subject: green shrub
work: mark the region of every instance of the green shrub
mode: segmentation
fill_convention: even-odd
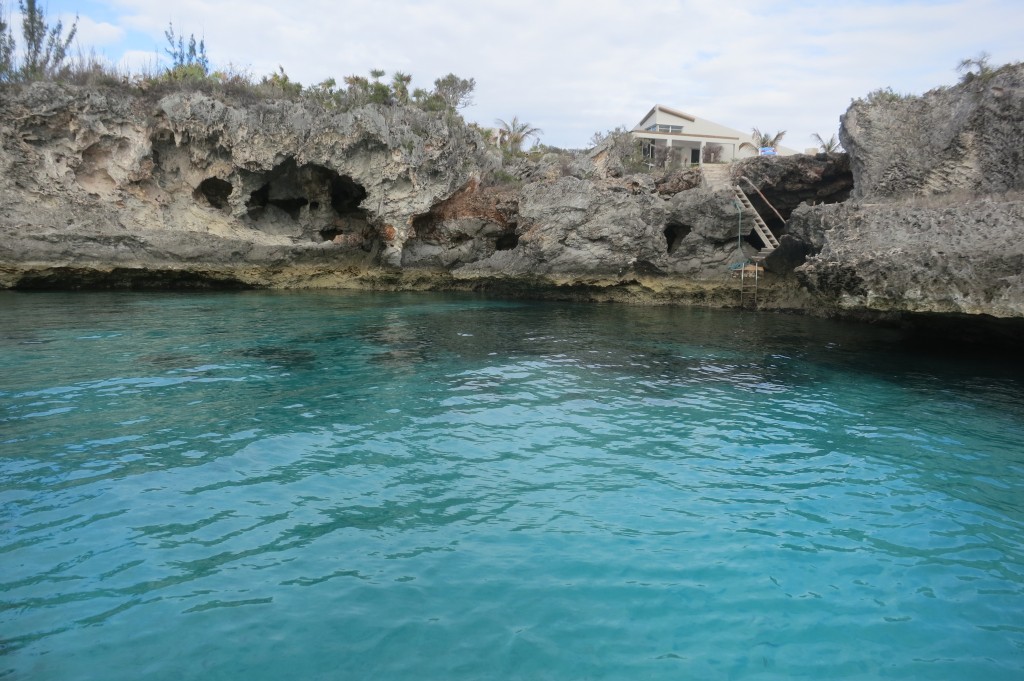
[[[191,33],[187,47],[183,36],[176,35],[171,22],[164,34],[169,44],[165,51],[171,58],[172,65],[167,71],[180,71],[181,77],[190,76],[199,72],[203,78],[209,73],[209,63],[206,53],[204,40],[202,39],[197,43],[194,34]]]
[[[901,94],[896,92],[890,87],[884,88],[879,88],[869,93],[865,98],[861,99],[860,98],[853,100],[854,102],[865,101],[869,104],[879,104],[894,103],[916,99],[913,94]]]
[[[284,70],[279,64],[279,70],[262,78],[260,83],[261,89],[267,90],[271,93],[290,99],[297,98],[302,93],[303,87],[300,83],[291,80]]]

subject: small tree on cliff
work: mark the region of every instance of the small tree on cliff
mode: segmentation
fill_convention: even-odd
[[[262,77],[260,84],[263,87],[291,99],[295,99],[302,93],[303,87],[301,83],[291,80],[285,71],[283,66],[279,65],[278,71]]]
[[[442,78],[435,80],[434,94],[444,102],[449,109],[454,110],[463,108],[472,104],[472,94],[475,88],[475,79],[462,79],[454,74],[450,73]]]
[[[50,26],[43,15],[43,11],[35,0],[19,0],[19,6],[22,16],[22,31],[25,42],[24,55],[24,62],[21,69],[23,77],[29,81],[48,77],[57,74],[65,62],[70,45],[77,33],[77,17],[65,37],[63,23],[59,19],[54,25]],[[11,38],[11,47],[13,52],[13,38]]]
[[[740,145],[739,149],[751,149],[756,152],[761,148],[769,147],[772,148],[778,148],[787,131],[780,131],[774,134],[766,133],[762,133],[756,126],[752,130],[751,142],[745,142]]]
[[[393,75],[391,88],[396,101],[401,104],[408,104],[410,99],[409,86],[413,76],[397,71]]]
[[[967,83],[979,78],[986,81],[995,71],[990,64],[990,55],[986,52],[982,51],[976,57],[963,59],[959,62],[956,70],[961,74],[961,83]]]
[[[183,35],[176,35],[171,22],[164,35],[170,46],[164,50],[171,59],[172,65],[167,71],[168,77],[173,80],[202,79],[209,74],[209,63],[206,53],[205,42],[202,38],[197,42],[193,33],[186,46]]]
[[[6,16],[2,2],[0,2],[0,82],[5,82],[13,79],[14,71],[14,56],[15,42],[8,23],[6,21]]]
[[[369,84],[369,98],[371,102],[381,104],[388,104],[391,100],[391,89],[379,80],[386,75],[386,70],[374,68],[370,70],[371,81]]]

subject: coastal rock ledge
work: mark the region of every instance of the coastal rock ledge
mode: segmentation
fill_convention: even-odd
[[[1024,317],[1024,147],[1019,143],[1024,129],[1024,64],[1004,67],[951,88],[940,88],[915,98],[882,91],[853,103],[841,120],[840,138],[850,154],[855,188],[851,200],[839,205],[799,208],[794,214],[790,229],[819,235],[814,254],[796,273],[817,298],[839,310],[855,313],[910,313],[989,316],[1007,319]]]
[[[768,220],[783,246],[767,260],[758,306],[878,320],[1000,318],[1011,324],[1024,320],[1024,165],[1019,140],[1024,129],[1024,65],[1010,65],[954,86],[911,98],[880,91],[853,103],[840,122],[846,154],[745,159],[706,177],[696,168],[654,175],[628,172],[618,139],[586,152],[553,153],[509,161],[457,115],[424,112],[414,107],[370,105],[342,113],[309,102],[194,91],[145,91],[127,86],[85,88],[56,82],[0,86],[0,287],[17,289],[239,287],[493,290],[519,296],[732,306],[741,304],[735,269],[763,246],[723,178],[748,178],[783,215]],[[755,206],[768,218],[758,195],[750,195]]]

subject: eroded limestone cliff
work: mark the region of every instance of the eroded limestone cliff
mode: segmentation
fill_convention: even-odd
[[[315,285],[319,278],[380,265],[399,265],[415,219],[500,161],[460,119],[431,115],[413,108],[369,107],[341,114],[279,99],[240,104],[202,94],[181,92],[157,98],[134,93],[93,90],[42,83],[7,92],[0,102],[0,230],[0,284],[8,287],[125,281],[142,283],[158,271],[192,281],[235,282],[244,285]]]
[[[304,102],[179,91],[161,95],[126,88],[90,89],[51,83],[4,87],[0,108],[0,287],[243,286],[497,289],[529,295],[732,306],[740,300],[733,269],[764,246],[731,190],[741,176],[751,199],[782,244],[766,260],[759,305],[863,317],[951,314],[1024,319],[1023,167],[1018,139],[1024,126],[1024,67],[1017,65],[958,86],[917,97],[877,96],[853,104],[841,122],[847,154],[750,159],[726,166],[661,173],[633,172],[622,154],[623,138],[610,138],[593,150],[508,161],[457,116],[377,104],[342,113]]]
[[[499,287],[595,297],[648,295],[659,300],[702,300],[718,305],[734,305],[739,297],[729,266],[753,255],[762,246],[727,186],[709,187],[698,168],[659,174],[627,173],[611,142],[588,153],[558,154],[506,162],[457,116],[432,114],[402,106],[368,106],[344,114],[305,103],[276,100],[241,101],[221,93],[175,92],[161,96],[123,89],[97,90],[50,83],[8,89],[0,105],[2,188],[6,199],[0,207],[0,286],[45,287],[175,285],[438,287]],[[809,159],[748,169],[769,194],[795,205],[806,198],[845,199],[851,179],[844,158]],[[822,176],[847,178],[825,189]]]
[[[1024,128],[1024,65],[1009,65],[983,77],[917,97],[881,93],[853,103],[842,119],[840,137],[850,154],[855,187],[852,201],[836,206],[799,208],[789,224],[793,233],[804,233],[816,252],[797,272],[803,282],[828,308],[845,313],[985,315],[1006,318],[1024,318],[1024,148],[1019,141]]]

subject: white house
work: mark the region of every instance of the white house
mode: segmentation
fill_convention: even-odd
[[[655,105],[631,132],[634,137],[642,141],[644,156],[653,159],[667,159],[669,150],[683,165],[702,164],[709,146],[718,145],[720,149],[716,160],[725,162],[740,158],[756,155],[756,151],[750,148],[740,149],[740,144],[752,142],[751,133],[737,130],[661,105]],[[785,147],[779,147],[776,152],[780,155],[791,155],[799,152]]]

